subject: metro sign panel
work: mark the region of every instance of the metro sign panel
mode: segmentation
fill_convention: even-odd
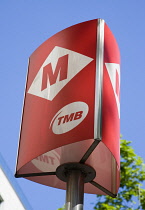
[[[57,167],[65,162],[79,162],[84,154],[94,141],[98,141],[99,143],[94,152],[88,159],[86,163],[92,166],[95,170],[100,171],[100,176],[96,177],[94,182],[101,184],[103,178],[103,187],[116,195],[119,185],[119,169],[120,165],[119,148],[119,140],[120,132],[119,128],[120,114],[120,57],[117,44],[112,33],[103,20],[98,19],[81,23],[66,29],[56,34],[44,42],[31,56],[29,60],[28,73],[26,86],[20,138],[16,176],[27,176],[32,180],[43,184],[60,188],[65,188],[65,184],[61,183],[56,176],[42,176],[42,173],[54,174]],[[102,194],[101,189],[97,191],[92,187],[87,184],[85,192]],[[108,168],[110,164],[115,168],[113,172]],[[34,175],[41,173],[41,178]],[[93,161],[97,157],[96,163]],[[100,160],[105,160],[104,164]],[[29,177],[30,173],[34,177]],[[114,174],[112,179],[110,174]],[[113,183],[108,179],[114,180]]]

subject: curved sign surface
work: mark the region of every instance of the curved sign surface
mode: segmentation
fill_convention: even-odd
[[[29,62],[21,126],[17,165],[16,170],[16,177],[26,177],[29,179],[52,187],[65,188],[65,183],[63,183],[56,177],[55,173],[58,166],[67,162],[82,162],[82,158],[84,158],[87,151],[91,151],[87,159],[83,160],[97,171],[97,175],[93,181],[93,185],[89,183],[85,185],[85,192],[99,194],[105,194],[116,195],[119,187],[120,155],[119,145],[120,133],[120,55],[117,43],[110,29],[102,19],[98,19],[81,23],[70,27],[59,32],[45,41],[42,45],[38,47],[30,57]],[[103,186],[103,188],[97,189],[93,186]],[[101,190],[106,188],[106,192]]]

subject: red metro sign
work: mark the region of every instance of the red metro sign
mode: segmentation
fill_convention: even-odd
[[[56,171],[59,166],[65,163],[75,162],[91,166],[96,172],[95,178],[90,182],[85,184],[85,192],[97,194],[108,194],[112,196],[116,196],[119,186],[120,156],[119,152],[120,124],[120,56],[118,47],[115,38],[110,30],[103,20],[98,19],[81,23],[68,28],[56,34],[44,42],[30,57],[29,62],[21,127],[16,172],[16,177],[23,177],[42,184],[54,187],[65,189],[65,183],[60,180],[56,175]]]

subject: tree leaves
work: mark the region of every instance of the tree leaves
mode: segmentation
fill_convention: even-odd
[[[121,154],[121,176],[120,187],[119,192],[117,198],[112,198],[108,196],[103,196],[97,195],[98,201],[95,206],[94,209],[99,210],[120,210],[145,209],[145,190],[141,188],[143,181],[145,181],[145,164],[143,163],[143,159],[137,155],[135,153],[133,149],[130,145],[131,141],[123,140],[121,140],[120,150]]]

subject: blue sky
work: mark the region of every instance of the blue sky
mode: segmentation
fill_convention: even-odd
[[[145,0],[138,1],[132,0],[125,1],[111,0],[110,1],[104,0],[60,0],[26,0],[28,1],[20,0],[6,1],[0,0],[0,100],[0,120],[0,151],[10,168],[14,174],[18,141],[25,82],[28,59],[34,50],[47,39],[59,31],[75,24],[85,21],[98,18],[104,19],[116,37],[121,53],[121,133],[125,139],[132,141],[132,145],[136,153],[145,160],[145,22]],[[54,210],[63,205],[65,198],[65,191],[55,189],[31,182],[24,179],[17,179],[18,182],[34,210]],[[85,195],[85,205],[84,209],[93,209],[91,202],[96,202],[95,196],[89,195]]]

